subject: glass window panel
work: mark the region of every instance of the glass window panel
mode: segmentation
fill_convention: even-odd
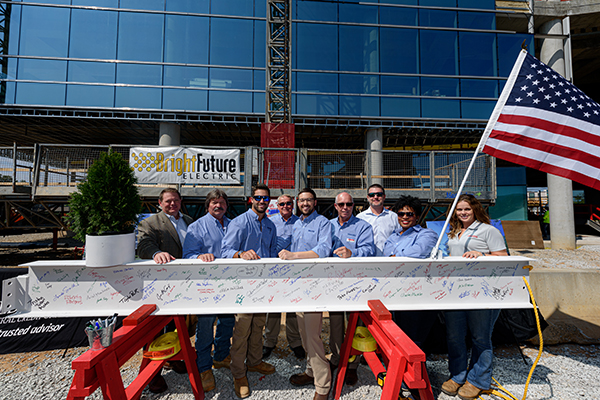
[[[113,87],[81,85],[67,85],[67,96],[66,105],[71,106],[94,107],[114,107],[114,94],[115,88]]]
[[[368,94],[379,94],[379,76],[371,75],[361,75],[339,74],[340,93],[345,93]]]
[[[227,69],[211,68],[209,76],[211,80],[209,84],[211,88],[243,89],[252,89],[252,70]]]
[[[67,5],[71,4],[70,3],[70,0],[47,0],[49,1],[43,0],[33,0],[31,1],[27,0],[27,2],[35,3],[48,4]]]
[[[266,89],[266,71],[264,70],[254,70],[253,73],[253,89],[265,91]]]
[[[379,97],[344,96],[340,96],[339,100],[340,104],[340,115],[359,116],[379,116]]]
[[[257,3],[255,0],[254,9],[254,16],[257,17],[266,18],[267,6],[266,2],[258,1]]]
[[[167,86],[196,87],[201,87],[208,88],[208,68],[204,67],[188,67],[166,66],[164,68],[164,85]]]
[[[166,10],[169,11],[183,12],[196,13],[209,13],[209,6],[210,0],[166,0]]]
[[[94,0],[94,6],[97,7],[105,7],[118,8],[119,0]],[[72,5],[87,6],[91,5],[89,0],[72,0]]]
[[[115,64],[109,63],[87,62],[80,62],[70,61],[68,67],[68,81],[96,83],[115,83],[115,75],[116,71]]]
[[[485,9],[494,10],[495,8],[495,0],[458,0],[458,7],[467,8]]]
[[[498,98],[498,81],[494,80],[485,80],[465,79],[461,79],[460,83],[461,85],[461,97],[481,97]]]
[[[228,19],[220,18],[211,18],[210,51],[210,64],[242,66],[252,66],[253,58],[253,21],[249,20]]]
[[[335,93],[338,91],[338,75],[329,73],[299,73],[296,74],[296,87],[298,92],[304,91],[305,92],[312,92]]]
[[[386,117],[420,117],[421,112],[420,107],[420,101],[418,98],[414,99],[406,98],[393,98],[381,97],[381,116]]]
[[[418,5],[418,0],[383,0],[380,2],[384,3],[383,2],[391,4],[411,5]]]
[[[266,25],[266,21],[253,21],[254,27],[254,66],[256,67],[265,68],[266,64]]]
[[[458,17],[459,27],[463,28],[480,29],[495,29],[495,20],[496,18],[494,13],[488,13],[466,12],[459,12]]]
[[[418,30],[414,29],[380,28],[380,64],[381,72],[404,73],[418,73],[419,66],[418,55]]]
[[[317,1],[310,1],[300,0],[295,2],[296,4],[296,19],[319,21],[337,21],[337,2]]]
[[[460,75],[491,76],[497,76],[496,41],[496,35],[492,33],[475,33],[459,32],[460,48]]]
[[[0,84],[0,91],[4,90],[4,92],[0,92],[0,104],[14,104],[15,102],[16,83],[14,82],[3,82],[1,83]]]
[[[162,67],[159,65],[149,65],[127,64],[117,64],[117,83],[122,84],[151,85],[160,85],[162,80]]]
[[[378,7],[374,6],[361,5],[355,4],[348,4],[340,3],[339,8],[339,21],[342,22],[370,23],[378,23]]]
[[[423,9],[419,9],[419,26],[436,27],[456,27],[457,23],[457,13],[454,11],[437,10]]]
[[[403,25],[416,26],[418,25],[418,18],[417,20],[418,10],[416,9],[412,9],[396,7],[388,7],[380,6],[380,20],[381,24]],[[393,3],[388,1],[384,1],[387,3]]]
[[[24,83],[22,82],[17,84],[16,93],[16,104],[42,105],[47,106],[63,106],[65,103],[65,96],[66,84],[52,84]]]
[[[105,11],[72,9],[72,14],[69,57],[80,58],[105,59],[115,59],[117,51],[116,48],[117,26],[117,12]]]
[[[115,107],[125,107],[137,109],[161,109],[161,88],[148,88],[126,87],[116,87],[116,94]]]
[[[523,34],[497,34],[498,42],[498,52],[499,76],[506,77],[509,75],[521,49],[521,45],[524,40],[530,53],[534,55],[534,48],[533,35]]]
[[[207,107],[208,91],[205,90],[165,89],[163,91],[163,109],[172,110],[184,110],[203,111],[207,111]]]
[[[252,112],[252,92],[218,91],[210,91],[209,96],[209,111],[232,112],[241,112],[248,113]]]
[[[457,3],[456,0],[419,0],[419,5],[424,6],[430,6],[449,7],[456,7]]]
[[[173,15],[166,15],[165,50],[165,62],[203,64],[208,64],[208,46],[209,24],[209,17],[204,17]]]
[[[337,96],[306,95],[302,95],[298,94],[296,97],[296,103],[297,113],[303,115],[338,115],[338,100]]]
[[[379,68],[378,59],[379,55],[378,48],[378,29],[374,27],[339,26],[340,38],[339,44],[340,48],[340,69],[344,71],[378,72]]]
[[[417,96],[420,94],[419,87],[419,77],[410,77],[388,76],[381,76],[381,87],[382,85],[381,94],[400,95],[413,95]]]
[[[490,116],[496,104],[496,101],[483,101],[465,100],[461,101],[462,114],[462,118],[477,119],[489,119]]]
[[[421,77],[421,94],[424,96],[455,97],[459,97],[459,79],[433,78],[429,78]]]
[[[163,27],[164,15],[141,13],[121,12],[119,20],[118,55],[118,59],[125,60],[148,61],[162,61]]]
[[[434,99],[421,99],[422,107],[422,117],[427,118],[460,118],[460,100]]]
[[[65,61],[44,60],[30,59],[20,59],[18,65],[18,79],[23,80],[63,81],[66,81],[66,72],[67,62]]]
[[[258,113],[265,113],[266,102],[265,93],[253,93],[253,112]]]
[[[19,54],[19,35],[21,19],[21,11],[22,7],[17,5],[12,5],[9,22],[10,32],[15,32],[14,34],[10,34],[7,36],[3,36],[3,40],[6,40],[8,37],[8,42],[4,42],[4,45],[8,44],[8,48],[7,53],[13,55]],[[4,27],[5,23],[2,24]]]
[[[436,31],[420,30],[420,50],[421,73],[426,74],[433,74],[454,75],[458,74],[458,37],[456,32]]]
[[[296,62],[297,68],[303,69],[338,70],[338,33],[337,26],[313,24],[297,24],[297,34],[295,35],[297,46],[295,47],[296,53]]]
[[[120,8],[125,9],[148,10],[164,11],[164,0],[120,0]]]
[[[250,0],[211,0],[211,14],[224,15],[249,16],[253,16],[254,10],[254,2]],[[266,2],[262,2],[263,6]]]
[[[21,29],[20,36],[20,55],[26,55],[56,57],[66,57],[68,48],[69,16],[70,10],[61,8],[30,6],[23,6],[22,13],[22,25],[27,29]]]

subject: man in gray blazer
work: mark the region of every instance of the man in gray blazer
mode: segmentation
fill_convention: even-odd
[[[158,202],[162,211],[141,221],[138,226],[138,244],[137,251],[140,258],[145,259],[152,259],[158,264],[167,263],[177,258],[183,258],[182,250],[188,225],[194,222],[192,218],[180,212],[181,204],[181,197],[178,191],[172,188],[167,188],[160,193]],[[153,378],[148,386],[151,393],[162,393],[168,389],[168,385],[159,371]],[[173,361],[164,366],[172,369],[178,373],[186,373],[185,363],[181,361]]]
[[[192,218],[180,212],[181,204],[181,197],[178,191],[172,188],[167,188],[160,193],[158,201],[162,211],[141,221],[138,226],[138,245],[137,249],[139,257],[143,259],[152,259],[159,264],[163,264],[175,259],[183,256],[182,250],[188,225],[194,222]]]

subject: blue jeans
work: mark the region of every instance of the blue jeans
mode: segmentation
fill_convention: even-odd
[[[491,338],[495,322],[499,315],[500,310],[453,310],[444,312],[446,322],[449,364],[449,369],[452,380],[459,384],[464,384],[467,380],[473,385],[481,389],[486,390],[490,388],[493,362],[493,350]],[[466,336],[469,331],[473,343],[470,361],[467,365],[468,358]]]
[[[198,320],[196,328],[196,339],[195,346],[197,357],[196,361],[199,373],[212,369],[213,361],[213,357],[211,353],[213,342],[215,347],[214,354],[214,359],[218,361],[222,361],[229,355],[231,343],[230,341],[235,323],[235,316],[231,314],[221,314],[217,315],[198,315]],[[213,324],[218,316],[216,331],[213,341]]]

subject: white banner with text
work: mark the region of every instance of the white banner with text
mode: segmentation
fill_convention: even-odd
[[[217,150],[197,148],[165,147],[132,147],[130,151],[129,161],[140,183],[166,183],[189,184],[240,184],[240,149],[233,149]]]

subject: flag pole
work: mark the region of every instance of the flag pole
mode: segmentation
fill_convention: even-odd
[[[449,221],[453,214],[461,194],[478,155],[486,144],[488,138],[500,115],[516,81],[518,74],[527,53],[526,49],[522,49],[512,69],[506,84],[487,123],[486,127],[472,158],[457,192],[442,229],[437,241],[429,257],[436,260],[439,256],[439,248],[445,232],[449,224]]]

